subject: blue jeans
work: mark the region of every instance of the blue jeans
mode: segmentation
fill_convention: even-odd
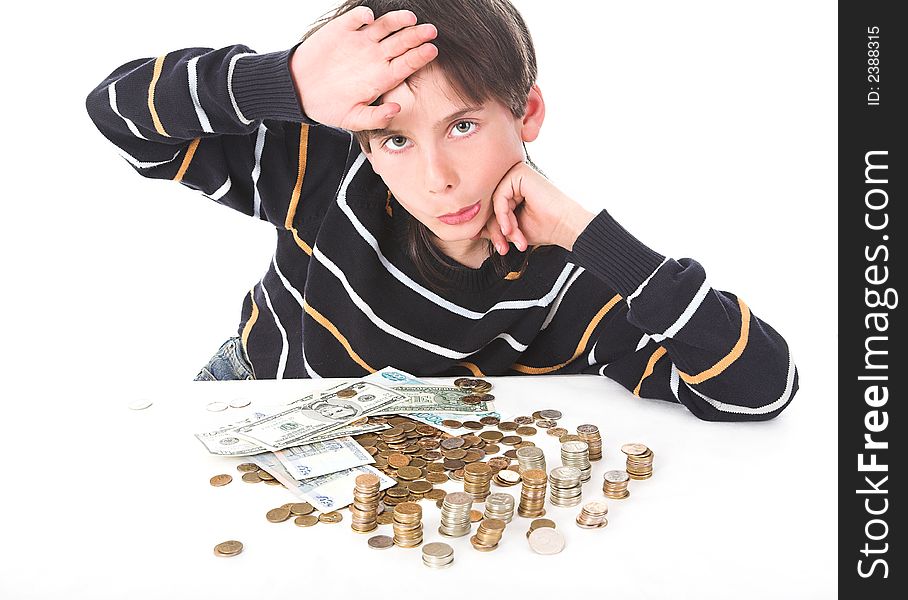
[[[199,372],[194,380],[199,381],[232,380],[254,380],[253,368],[244,350],[241,339],[235,335],[224,342],[219,349]]]

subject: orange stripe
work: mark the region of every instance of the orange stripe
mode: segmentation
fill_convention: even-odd
[[[466,368],[471,372],[474,377],[483,377],[485,376],[477,365],[474,363],[466,361],[461,361],[457,363],[458,366],[462,366]]]
[[[640,394],[640,389],[644,380],[653,373],[654,367],[660,358],[666,353],[666,349],[660,346],[649,358],[647,365],[641,378],[633,392],[634,395],[639,396]]]
[[[192,160],[198,146],[200,142],[200,138],[195,138],[190,144],[187,149],[187,152],[177,173],[173,180],[177,182],[181,181]]]
[[[241,335],[244,348],[245,350],[247,347],[248,339],[251,331],[258,317],[259,310],[254,300],[254,288],[250,290],[251,314],[244,327]]]
[[[154,65],[153,76],[149,85],[147,101],[149,110],[156,130],[159,134],[167,137],[171,137],[164,128],[156,110],[154,104],[154,97],[156,84],[161,74],[164,61],[166,55],[162,55],[157,58]]]
[[[585,352],[587,344],[591,335],[595,328],[602,319],[622,298],[618,293],[610,301],[603,306],[590,322],[577,346],[573,356],[568,360],[555,366],[545,367],[532,367],[517,363],[512,365],[511,369],[527,374],[536,375],[549,373],[560,369],[574,360]]]
[[[293,190],[287,215],[285,221],[285,229],[291,231],[297,244],[307,255],[311,256],[312,250],[310,246],[300,238],[297,229],[292,225],[298,205],[307,163],[307,155],[309,126],[301,123],[299,148],[298,169],[297,179]]]
[[[364,369],[370,373],[376,372],[376,370],[366,363],[352,348],[345,336],[323,315],[315,309],[310,306],[305,299],[303,305],[305,311],[330,332],[344,347],[351,358]]]
[[[741,314],[741,327],[739,339],[730,352],[713,366],[706,370],[696,375],[691,375],[679,371],[679,375],[686,383],[693,384],[698,384],[720,374],[741,356],[748,342],[749,335],[750,315],[749,309],[742,299],[738,298],[739,307]]]

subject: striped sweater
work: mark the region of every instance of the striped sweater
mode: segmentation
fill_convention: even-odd
[[[505,258],[511,271],[504,277],[497,275],[490,259],[476,270],[451,261],[445,267],[455,286],[441,294],[430,289],[404,251],[402,237],[409,215],[373,170],[349,132],[318,124],[304,115],[288,69],[292,50],[258,55],[242,44],[219,49],[190,48],[128,62],[111,73],[87,96],[86,107],[94,124],[141,176],[176,181],[217,202],[275,226],[277,245],[268,270],[244,297],[238,331],[257,378],[358,377],[390,365],[420,376],[488,376],[586,373],[610,377],[638,396],[679,403],[704,420],[762,420],[774,417],[790,402],[798,387],[798,374],[785,340],[736,295],[709,287],[703,267],[695,259],[668,259],[639,242],[603,209],[579,236],[571,252],[557,246],[531,247],[522,253],[512,244]]]

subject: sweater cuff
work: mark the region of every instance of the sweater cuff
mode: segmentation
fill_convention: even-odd
[[[241,113],[249,120],[265,119],[316,124],[305,115],[290,73],[289,61],[298,44],[290,49],[274,53],[256,54],[245,56],[236,61],[232,81],[232,89]]]
[[[655,271],[665,258],[642,243],[616,222],[604,208],[588,225],[578,237],[573,246],[572,254],[579,265],[590,271],[610,286],[624,298],[628,297]]]

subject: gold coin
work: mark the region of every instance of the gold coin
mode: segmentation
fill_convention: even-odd
[[[643,444],[639,443],[631,443],[622,445],[621,451],[627,455],[631,455],[636,456],[645,454],[648,450],[647,446]]]
[[[340,512],[334,511],[329,512],[321,513],[318,518],[319,521],[325,523],[337,523],[343,520],[343,516]]]
[[[470,514],[470,522],[476,522],[480,521],[485,517],[481,511],[475,509],[471,509]]]
[[[404,454],[397,453],[388,456],[388,464],[394,468],[398,468],[407,466],[410,462],[410,457]]]
[[[401,467],[397,471],[397,476],[405,480],[414,480],[419,478],[423,475],[421,469],[414,467],[405,466]]]
[[[336,396],[342,398],[349,398],[355,396],[357,393],[357,391],[351,388],[345,388],[336,392]]]
[[[484,397],[481,395],[473,393],[475,394],[469,394],[461,398],[461,401],[469,405],[474,405],[478,404],[484,400]]]
[[[282,522],[288,520],[291,513],[289,509],[280,507],[269,510],[266,514],[266,518],[269,522],[276,523]]]
[[[444,473],[430,472],[425,477],[426,480],[434,484],[441,484],[449,481],[449,477]]]
[[[457,420],[449,419],[444,419],[441,424],[445,427],[454,429],[462,427],[462,422]]]
[[[433,489],[433,485],[429,482],[425,480],[418,480],[410,483],[409,488],[410,493],[425,494]]]
[[[227,557],[234,556],[242,552],[243,548],[243,544],[241,542],[234,540],[229,540],[218,544],[214,548],[214,552],[216,556]]]
[[[297,516],[294,520],[294,525],[302,527],[309,527],[314,525],[319,522],[319,518],[314,515],[303,515]]]
[[[465,428],[473,430],[478,430],[483,429],[484,425],[477,421],[466,421],[461,424]]]
[[[381,525],[387,524],[391,524],[393,521],[393,511],[386,511],[376,516],[377,523]]]
[[[514,446],[519,443],[523,441],[520,436],[512,435],[514,436],[506,436],[502,438],[499,442],[504,445],[510,446]]]
[[[306,502],[300,503],[293,503],[288,507],[291,513],[296,516],[308,515],[314,511],[314,507],[310,503]]]
[[[434,500],[443,499],[447,494],[446,490],[435,488],[426,493],[425,496],[428,499]]]
[[[547,429],[546,433],[553,436],[558,437],[568,434],[568,430],[562,427],[554,427]]]
[[[530,524],[530,529],[533,530],[543,527],[555,528],[556,526],[555,522],[550,519],[543,518],[533,520]]]
[[[499,430],[504,431],[514,431],[518,426],[517,422],[509,421],[505,421],[503,422],[499,422],[497,426]]]
[[[210,485],[216,487],[220,487],[229,484],[233,479],[231,475],[227,474],[220,474],[214,476],[210,478]]]
[[[521,426],[516,429],[515,433],[521,436],[528,436],[537,434],[537,429],[533,427],[529,426]]]
[[[260,477],[257,472],[245,472],[241,478],[244,482],[249,483],[258,483],[262,481]]]
[[[255,472],[260,468],[256,464],[252,463],[243,463],[236,466],[236,470],[240,472],[246,473],[247,472]]]
[[[275,479],[271,474],[263,470],[260,470],[256,472],[260,479],[264,481],[270,481]]]
[[[490,442],[496,442],[505,437],[501,431],[489,430],[490,431],[484,431],[477,436],[484,440]]]

